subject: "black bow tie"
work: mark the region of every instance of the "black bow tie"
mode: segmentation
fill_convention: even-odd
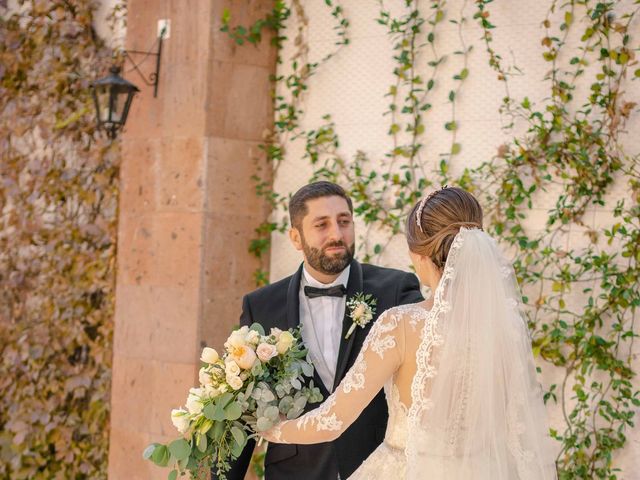
[[[324,296],[337,297],[341,297],[346,295],[346,287],[342,284],[334,286],[327,288],[318,288],[310,286],[305,286],[304,289],[305,295],[310,298],[315,298]]]

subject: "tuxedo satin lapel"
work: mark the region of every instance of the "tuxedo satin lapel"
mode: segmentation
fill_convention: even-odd
[[[301,264],[298,270],[292,277],[289,283],[287,294],[287,319],[286,317],[287,324],[286,328],[296,328],[300,323],[300,309],[299,294],[301,278],[303,269],[303,265]]]
[[[343,327],[335,377],[334,380],[334,391],[339,384],[346,372],[346,367],[352,351],[354,340],[356,336],[358,328],[345,340],[346,335],[353,322],[349,315],[348,307],[345,306],[345,311],[343,319]],[[363,277],[361,265],[354,259],[351,264],[351,268],[347,288],[346,299],[348,300],[356,294],[363,291]]]

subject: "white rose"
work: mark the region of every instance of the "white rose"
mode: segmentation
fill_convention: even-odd
[[[289,331],[285,331],[280,334],[279,340],[276,345],[276,348],[279,354],[284,354],[290,348],[293,343],[294,339],[293,335]]]
[[[273,345],[266,343],[262,343],[257,346],[256,352],[259,359],[263,362],[267,362],[278,354],[278,352],[275,345]]]
[[[199,381],[201,385],[212,385],[213,381],[211,376],[207,371],[205,368],[200,368],[199,373]]]
[[[209,347],[205,347],[203,350],[200,358],[202,362],[209,363],[207,364],[212,364],[218,361],[219,357],[218,352],[214,349]]]
[[[190,392],[187,399],[186,404],[187,410],[192,414],[198,414],[202,411],[203,407],[201,398],[202,394],[202,390],[198,388],[193,388],[188,392]]]
[[[246,337],[246,341],[251,344],[256,345],[258,344],[260,340],[260,336],[258,332],[254,330],[250,330],[247,335]]]
[[[239,376],[227,376],[227,382],[231,388],[235,390],[239,390],[243,386],[243,382],[240,378]]]
[[[189,420],[189,416],[188,412],[183,409],[173,409],[171,412],[171,420],[173,424],[179,432],[179,433],[184,434],[188,430],[190,421]]]
[[[274,336],[276,340],[278,340],[282,332],[283,331],[278,328],[274,328],[276,327],[270,329],[270,335]]]
[[[227,376],[235,376],[239,375],[240,371],[241,371],[240,368],[236,362],[232,360],[230,360],[226,363],[225,368],[225,372]]]

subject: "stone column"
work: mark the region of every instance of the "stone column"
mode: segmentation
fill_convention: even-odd
[[[170,423],[170,410],[184,404],[189,387],[196,385],[200,351],[204,343],[219,348],[233,325],[237,323],[243,294],[255,288],[252,274],[258,264],[246,250],[254,229],[265,216],[265,205],[254,193],[251,177],[257,163],[265,167],[258,145],[265,130],[273,127],[269,76],[275,72],[276,51],[265,38],[259,47],[238,47],[219,31],[223,7],[230,8],[233,23],[248,24],[264,15],[271,3],[255,0],[238,2],[215,0],[192,1],[129,0],[126,49],[148,50],[155,41],[158,19],[171,19],[170,37],[164,42],[158,96],[154,99],[152,88],[144,87],[134,102],[122,141],[121,190],[118,235],[117,277],[110,434],[109,479],[165,479],[168,472],[142,459],[142,450],[152,441],[169,441],[178,434]],[[153,71],[155,60],[149,60],[141,66],[146,73]],[[134,73],[128,73],[127,78],[142,87]]]

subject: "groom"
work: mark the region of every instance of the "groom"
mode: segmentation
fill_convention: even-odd
[[[248,294],[243,298],[243,309],[240,320],[241,325],[261,324],[267,332],[273,327],[284,330],[302,325],[302,335],[315,369],[314,381],[325,398],[336,388],[354,362],[372,325],[380,313],[394,306],[421,301],[420,286],[415,276],[401,271],[359,263],[354,259],[355,241],[352,203],[343,188],[330,182],[322,181],[304,186],[293,195],[288,206],[292,228],[289,233],[291,242],[303,255],[304,261],[293,275]],[[269,444],[265,460],[266,480],[326,480],[347,479],[384,439],[388,415],[384,394],[381,390],[360,416],[343,435],[333,442],[313,445]],[[363,329],[359,327],[345,340],[346,335],[352,323],[345,301],[358,293],[370,294],[377,300],[376,315]],[[243,480],[256,442],[250,441],[227,475],[229,480]],[[316,408],[320,404],[310,404],[306,411]]]

